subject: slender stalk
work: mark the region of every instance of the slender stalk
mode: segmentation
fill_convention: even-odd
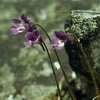
[[[99,95],[100,93],[99,94],[99,89],[96,79],[92,70],[92,66],[91,65],[85,52],[83,48],[80,44],[80,43],[77,38],[78,37],[74,36],[77,44],[79,46],[85,60],[87,64],[89,70],[91,74],[94,85],[96,93],[96,95]],[[98,100],[100,100],[99,98]]]
[[[92,99],[94,100],[98,98],[100,98],[100,95],[97,96]]]
[[[56,50],[54,49],[53,49],[56,55],[58,61],[60,65],[62,71],[67,84],[67,86],[69,90],[71,96],[73,100],[77,100],[77,99],[73,90],[69,82],[65,71],[63,67],[58,54]],[[48,38],[51,44],[51,39],[46,31],[41,25],[37,24],[35,25],[39,26],[42,30],[43,28],[43,30]]]
[[[42,43],[40,43],[41,48],[42,46],[43,51],[45,51],[45,49]]]
[[[57,59],[61,67],[61,69],[62,71],[67,84],[68,90],[69,88],[70,95],[71,95],[73,100],[77,100],[77,99],[73,90],[72,87],[69,82],[65,71],[60,60],[60,59],[56,50],[54,50],[57,57]]]
[[[59,86],[59,85],[55,71],[54,65],[53,65],[51,57],[48,49],[44,41],[42,39],[42,42],[47,52],[50,62],[54,76],[56,83],[56,84],[60,98],[60,100],[62,100],[61,92]]]

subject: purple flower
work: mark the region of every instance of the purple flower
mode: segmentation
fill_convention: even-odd
[[[22,43],[24,43],[24,45],[29,46],[37,44],[40,44],[42,42],[41,33],[37,30],[35,29],[31,32],[27,32],[25,35],[26,40],[29,40]]]
[[[22,14],[21,13],[20,19],[13,19],[11,22],[11,24],[16,28],[12,28],[11,31],[14,35],[15,33],[15,35],[25,31],[29,31],[31,26],[31,24],[29,20],[28,20],[26,15]]]
[[[51,41],[51,43],[54,48],[54,49],[59,50],[63,48],[65,44],[65,43],[70,42],[74,40],[75,39],[71,37],[66,34],[65,32],[61,31],[55,31],[54,33],[54,37]]]

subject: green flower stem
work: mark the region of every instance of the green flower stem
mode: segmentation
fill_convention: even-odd
[[[44,41],[42,39],[42,42],[47,52],[50,62],[52,69],[54,77],[55,78],[56,84],[60,98],[60,100],[62,100],[61,92],[59,86],[59,85],[56,74],[54,66],[52,62],[52,60],[48,49]]]
[[[45,49],[42,43],[40,43],[41,48],[42,46],[43,51],[45,51]]]
[[[100,95],[97,96],[92,99],[95,100],[99,98],[100,98]]]
[[[82,46],[75,35],[73,35],[76,41],[76,44],[79,46],[85,60],[87,64],[89,70],[91,74],[93,82],[95,89],[96,95],[100,95],[99,90],[99,89],[96,79],[92,70],[92,66],[91,65],[85,52]],[[98,100],[100,100],[99,98]]]
[[[77,99],[73,90],[72,87],[69,82],[65,71],[63,67],[58,54],[56,50],[54,50],[55,53],[58,61],[61,67],[62,72],[63,72],[64,77],[66,81],[67,86],[69,90],[71,96],[73,100],[77,100]]]
[[[64,77],[66,81],[67,86],[69,90],[71,96],[73,100],[77,100],[77,99],[73,90],[69,82],[65,71],[63,67],[58,54],[56,50],[54,49],[53,49],[56,55],[57,59],[59,63],[64,76]],[[43,29],[43,30],[48,38],[51,44],[51,39],[46,31],[41,25],[37,24],[35,25],[38,26],[42,29]]]

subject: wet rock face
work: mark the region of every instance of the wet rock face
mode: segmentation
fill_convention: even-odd
[[[87,55],[90,62],[94,69],[96,69],[97,72],[100,73],[100,12],[88,10],[74,10],[76,11],[72,11],[70,18],[70,20],[68,21],[66,21],[66,23],[65,27],[67,31],[69,34],[72,33],[76,35],[80,41],[80,42],[82,45]],[[72,68],[75,72],[83,75],[87,77],[89,73],[88,74],[88,70],[86,64],[83,60],[82,54],[80,53],[80,49],[74,44],[69,44],[65,46],[65,48],[69,56],[69,62]]]
[[[94,68],[97,69],[97,72],[100,73],[100,36],[97,36],[99,37],[95,40],[90,42],[92,43],[90,45],[91,49],[92,53],[91,51],[91,56],[93,60],[94,64]]]

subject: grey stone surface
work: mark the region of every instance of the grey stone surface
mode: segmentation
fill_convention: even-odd
[[[100,25],[100,12],[96,11],[86,10],[75,10],[73,11],[72,11],[69,22],[66,22],[66,29],[69,29],[68,32],[69,34],[72,33],[76,35],[80,41],[80,42],[82,45],[86,53],[91,64],[93,68],[94,71],[96,69],[98,76],[100,72],[100,27],[99,29]],[[89,72],[86,64],[84,60],[81,52],[78,46],[77,46],[73,43],[74,44],[70,44],[65,47],[68,53],[71,66],[74,71],[90,79],[91,76],[89,76]],[[69,25],[69,28],[68,27]],[[73,50],[70,50],[71,49]]]
[[[93,69],[94,74],[97,80],[98,84],[100,84],[100,12],[96,11],[86,10],[73,10],[71,14],[69,19],[66,21],[65,28],[66,32],[70,34],[68,35],[74,34],[76,35],[85,52],[87,55],[89,61]],[[65,48],[68,54],[69,58],[69,62],[71,67],[76,73],[81,80],[82,82],[83,78],[89,81],[83,81],[82,85],[84,86],[84,83],[87,84],[86,88],[84,88],[86,95],[90,95],[91,93],[90,99],[92,99],[95,93],[95,92],[94,88],[93,83],[91,86],[92,80],[91,75],[88,68],[86,61],[85,61],[81,51],[79,47],[76,43],[72,42],[74,43],[67,43],[65,46]],[[89,91],[89,90],[87,89],[91,87],[92,89],[90,90],[94,91],[94,92]],[[85,100],[89,100],[88,96],[87,99],[83,99]],[[83,90],[82,88],[81,86],[81,90]]]

